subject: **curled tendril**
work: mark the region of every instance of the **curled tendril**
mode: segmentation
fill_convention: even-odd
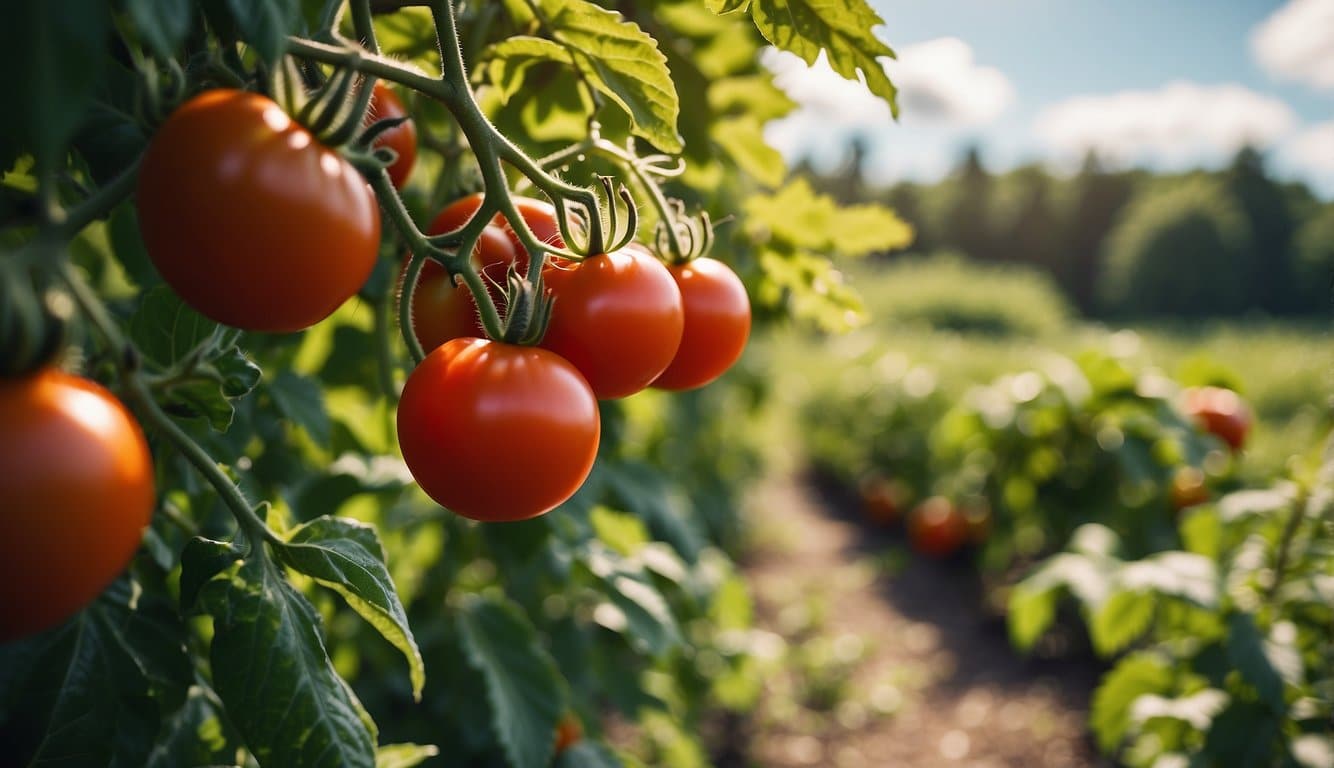
[[[684,205],[680,200],[672,199],[670,203],[672,216],[659,222],[655,231],[655,242],[659,253],[669,254],[670,260],[676,263],[683,263],[706,255],[710,250],[714,241],[714,231],[712,223],[706,211],[702,211],[696,216],[688,216],[685,212]]]

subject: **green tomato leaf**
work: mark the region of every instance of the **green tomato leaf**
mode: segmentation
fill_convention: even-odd
[[[492,727],[510,763],[519,766],[543,766],[550,761],[553,751],[553,735],[559,719],[569,705],[566,685],[549,653],[539,644],[536,631],[517,605],[500,599],[476,597],[470,600],[458,614],[457,626],[468,663],[483,675],[490,703]]]
[[[133,205],[126,204],[116,207],[108,221],[108,234],[113,253],[129,278],[140,288],[150,288],[162,282],[147,253],[138,224],[136,212]]]
[[[1304,768],[1334,768],[1334,742],[1319,734],[1307,734],[1293,739],[1290,745],[1290,751],[1296,763]]]
[[[483,70],[488,80],[497,90],[497,94],[502,104],[508,103],[511,97],[522,89],[527,71],[535,64],[548,61],[568,65],[573,64],[573,57],[563,45],[543,38],[524,36],[514,36],[491,46],[484,52],[485,66]]]
[[[594,612],[594,620],[606,628],[622,635],[637,652],[659,657],[682,644],[680,630],[665,598],[649,580],[641,568],[636,567],[599,543],[592,543],[579,555],[579,562],[598,583],[608,600]]]
[[[174,415],[188,418],[203,417],[214,431],[224,433],[229,429],[234,417],[234,408],[222,392],[217,381],[204,378],[196,378],[172,386],[163,406],[166,411]]]
[[[111,36],[110,4],[97,0],[48,0],[44,2],[8,3],[0,30],[0,69],[13,75],[0,79],[0,102],[6,106],[6,129],[0,133],[0,167],[9,168],[20,154],[32,153],[39,167],[54,172],[63,165],[66,148],[80,124],[106,69],[104,59]]]
[[[1211,758],[1210,765],[1220,768],[1251,768],[1258,766],[1279,764],[1275,759],[1277,745],[1275,743],[1280,734],[1279,719],[1262,702],[1234,700],[1231,705],[1213,719],[1205,739],[1203,752]]]
[[[1219,602],[1220,579],[1215,562],[1202,555],[1185,552],[1164,552],[1144,559],[1128,563],[1116,573],[1116,581],[1121,588],[1139,591],[1150,591],[1184,599],[1198,606],[1209,609],[1216,608]]]
[[[194,686],[189,689],[185,704],[165,718],[146,763],[146,768],[176,768],[183,766],[225,765],[234,761],[240,744],[239,739],[223,717],[221,704],[213,693],[200,686]]]
[[[243,553],[230,543],[195,537],[186,544],[181,556],[180,597],[180,607],[183,614],[192,615],[196,613],[196,604],[201,589],[211,580],[242,558]]]
[[[1152,694],[1145,694],[1136,698],[1131,707],[1131,722],[1137,725],[1143,725],[1154,719],[1163,718],[1185,722],[1193,729],[1199,731],[1207,731],[1214,719],[1227,705],[1231,699],[1227,693],[1219,689],[1209,688],[1184,697],[1170,698]]]
[[[1125,648],[1147,630],[1155,614],[1156,600],[1152,593],[1132,590],[1123,590],[1116,592],[1093,610],[1088,622],[1088,631],[1095,652],[1103,656],[1109,656]]]
[[[240,39],[251,46],[264,62],[270,65],[276,64],[286,48],[287,35],[297,32],[301,21],[301,6],[299,0],[225,0]]]
[[[1245,613],[1235,613],[1228,618],[1227,650],[1229,659],[1245,680],[1256,688],[1262,701],[1275,713],[1286,713],[1283,678],[1270,656],[1263,636],[1256,625],[1253,615]]]
[[[621,768],[624,764],[613,751],[603,744],[592,742],[585,739],[571,746],[560,755],[555,762],[555,768]]]
[[[1042,588],[1025,581],[1017,585],[1010,594],[1007,612],[1007,622],[1011,641],[1019,650],[1028,651],[1053,623],[1059,590],[1052,588]]]
[[[763,126],[757,118],[750,116],[719,119],[710,127],[710,137],[742,171],[754,177],[763,185],[770,188],[780,185],[787,173],[786,163],[779,152],[764,142]]]
[[[873,28],[883,24],[883,19],[863,0],[754,0],[750,7],[752,16],[762,35],[773,45],[801,56],[808,65],[814,64],[822,51],[834,70],[846,79],[864,81],[872,93],[881,98],[889,105],[894,116],[898,117],[897,90],[887,76],[880,58],[895,58],[895,53],[872,33]]]
[[[221,391],[226,398],[237,398],[245,396],[257,386],[262,377],[261,369],[237,347],[232,347],[212,360],[211,364],[221,379]]]
[[[185,359],[193,353],[201,351],[203,344],[211,338],[218,325],[189,307],[166,284],[157,284],[145,293],[129,323],[130,337],[145,356],[166,367]]]
[[[1135,700],[1146,694],[1164,694],[1170,691],[1173,674],[1169,663],[1159,655],[1147,651],[1126,656],[1105,676],[1093,696],[1090,711],[1090,725],[1103,752],[1112,752],[1126,736],[1132,723],[1131,709]]]
[[[172,58],[189,31],[192,18],[192,6],[189,0],[127,0],[126,6],[136,30],[145,43],[162,59]]]
[[[681,152],[682,144],[677,129],[679,102],[666,60],[655,39],[617,12],[604,9],[586,0],[545,0],[543,7],[552,37],[567,49],[573,61],[594,89],[621,108],[630,118],[632,131],[666,153]]]
[[[199,603],[214,619],[214,633],[210,654],[214,683],[229,716],[260,764],[298,768],[337,765],[352,768],[372,768],[374,762],[375,727],[348,685],[336,674],[321,635],[319,613],[261,553],[229,568],[204,585],[199,594]]]
[[[384,549],[374,527],[349,519],[320,517],[290,532],[287,543],[278,547],[278,553],[285,564],[339,593],[355,611],[379,631],[381,635],[403,653],[409,665],[414,699],[419,700],[425,681],[424,664],[408,623],[406,614],[386,566]]]
[[[750,4],[751,0],[706,0],[708,8],[715,13],[722,15],[747,10]]]
[[[268,384],[268,391],[280,411],[307,432],[312,439],[321,445],[327,445],[331,441],[332,424],[325,406],[324,394],[319,382],[284,369]]]
[[[431,745],[420,745],[408,743],[377,746],[375,768],[413,768],[430,758],[439,755],[439,749]]]

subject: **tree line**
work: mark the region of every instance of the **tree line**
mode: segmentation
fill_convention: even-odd
[[[981,262],[1026,264],[1050,274],[1071,302],[1086,315],[1104,317],[1206,317],[1260,313],[1272,316],[1328,315],[1334,295],[1334,203],[1322,200],[1306,185],[1273,178],[1260,151],[1244,147],[1224,169],[1161,175],[1143,170],[1110,171],[1094,154],[1087,155],[1078,173],[1070,177],[1056,176],[1040,165],[1026,165],[998,175],[987,170],[976,147],[968,149],[950,176],[934,184],[900,183],[884,189],[868,188],[860,171],[865,152],[858,146],[841,169],[824,175],[803,167],[819,188],[843,200],[875,200],[887,203],[916,228],[915,252],[953,250]]]

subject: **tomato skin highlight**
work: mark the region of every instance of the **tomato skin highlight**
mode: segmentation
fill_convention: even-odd
[[[671,265],[669,269],[680,290],[684,311],[684,326],[680,346],[672,362],[652,384],[656,388],[678,391],[693,389],[707,385],[725,373],[741,356],[749,336],[751,321],[750,303],[743,284],[729,266],[711,258],[699,258],[686,263]]]
[[[266,96],[223,88],[203,93],[186,102],[159,127],[144,155],[138,179],[137,196],[139,222],[148,254],[165,281],[193,308],[216,321],[242,329],[269,332],[293,332],[322,321],[363,285],[376,262],[381,221],[376,199],[361,175],[335,151],[321,145]]]
[[[399,404],[397,422],[402,456],[420,487],[435,501],[463,517],[486,522],[515,521],[539,516],[568,499],[582,485],[593,465],[600,437],[600,420],[596,400],[586,381],[570,363],[547,350],[473,338],[453,339],[429,354],[408,377]]]
[[[51,628],[92,602],[126,567],[137,550],[155,507],[153,462],[141,428],[121,402],[95,382],[50,368],[13,380],[0,380],[0,487],[0,637],[1,643]]]
[[[386,168],[395,189],[402,189],[407,182],[415,163],[417,152],[417,134],[414,122],[410,119],[405,122],[380,134],[374,142],[374,147],[388,147],[396,152],[397,160]],[[367,124],[383,119],[408,117],[407,110],[398,95],[383,81],[376,81],[369,106]]]
[[[598,255],[573,265],[549,265],[544,271],[544,281],[554,301],[550,323],[541,345],[569,360],[586,378],[599,400],[624,397],[644,389],[669,366],[681,341],[684,323],[681,293],[667,268],[658,259],[640,250],[629,249]]]

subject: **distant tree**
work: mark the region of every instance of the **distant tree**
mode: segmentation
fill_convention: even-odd
[[[976,260],[1002,260],[1008,250],[998,240],[993,224],[992,209],[992,177],[982,164],[978,147],[972,145],[966,151],[949,184],[949,194],[944,206],[939,229],[940,245],[957,249]]]
[[[1149,189],[1134,198],[1121,215],[1107,240],[1103,275],[1098,288],[1104,306],[1116,314],[1200,316],[1234,314],[1255,306],[1249,284],[1254,274],[1252,237],[1245,213],[1219,182],[1201,176]]]
[[[926,217],[921,198],[921,190],[919,185],[909,182],[904,182],[891,187],[882,197],[882,201],[892,208],[899,217],[913,225],[916,235],[912,248],[918,252],[930,252],[935,250],[938,245],[927,225]]]
[[[1255,148],[1247,147],[1240,150],[1223,176],[1226,191],[1234,198],[1248,220],[1252,234],[1251,243],[1249,287],[1257,306],[1273,313],[1289,314],[1303,310],[1292,267],[1293,239],[1298,225],[1290,208],[1287,192],[1268,175],[1263,156]]]
[[[1063,222],[1060,253],[1054,272],[1058,282],[1077,307],[1087,315],[1096,309],[1095,285],[1101,272],[1101,257],[1106,239],[1119,214],[1132,196],[1133,186],[1128,175],[1107,173],[1095,153],[1091,150],[1085,157],[1079,174],[1072,182],[1072,201]]]
[[[1303,223],[1295,236],[1293,268],[1297,296],[1302,310],[1327,314],[1334,310],[1334,205],[1326,205]]]
[[[1052,194],[1053,181],[1049,173],[1041,166],[1029,165],[1014,170],[999,181],[997,195],[999,202],[994,225],[1000,236],[999,245],[1004,251],[1005,260],[1033,265],[1050,274],[1054,274],[1060,259],[1059,220]]]

